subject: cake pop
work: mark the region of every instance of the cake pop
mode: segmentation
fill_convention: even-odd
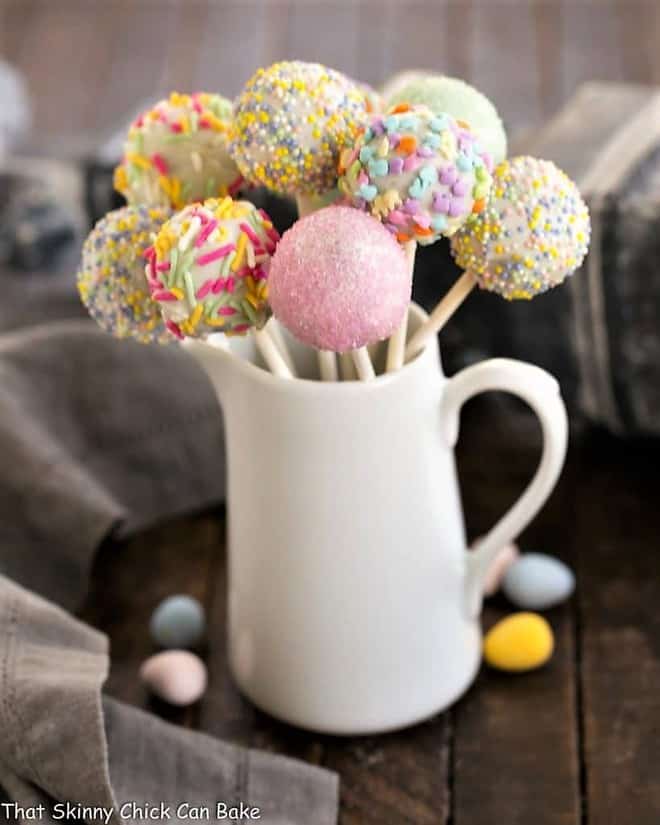
[[[267,281],[270,258],[280,237],[266,214],[247,201],[234,201],[228,196],[223,199],[210,199],[202,203],[191,204],[175,214],[160,230],[151,249],[147,250],[146,274],[153,299],[159,303],[167,328],[178,338],[204,338],[213,333],[222,332],[228,335],[244,334],[251,328],[261,331],[269,317]],[[264,343],[264,336],[257,335],[258,343]]]
[[[408,344],[406,355],[411,357],[421,350],[428,339],[439,331],[476,284],[509,300],[530,299],[560,284],[578,268],[587,254],[590,236],[590,222],[588,210],[574,182],[553,163],[527,156],[521,156],[500,163],[494,171],[492,192],[487,207],[472,224],[458,231],[452,239],[451,249],[455,259],[465,272],[434,310],[429,319],[417,332]]]
[[[365,380],[375,375],[365,346],[388,337],[396,328],[407,311],[411,292],[411,276],[403,251],[392,235],[376,220],[364,212],[345,206],[331,206],[302,218],[283,236],[273,257],[269,277],[271,306],[276,317],[299,341],[322,350],[341,353],[352,351],[359,376]]]
[[[150,205],[167,205],[179,210],[187,203],[217,196],[235,195],[243,181],[234,162],[228,152],[228,138],[231,121],[231,102],[219,95],[200,92],[191,95],[174,93],[139,117],[130,128],[124,149],[124,156],[114,175],[115,188],[131,203],[142,203]]]
[[[414,266],[415,244],[429,245],[442,236],[450,236],[472,216],[484,208],[491,181],[489,156],[483,153],[472,132],[461,122],[446,114],[434,114],[428,107],[399,104],[383,115],[372,118],[368,127],[352,148],[344,151],[340,158],[340,188],[355,206],[364,209],[380,219],[385,227],[405,246],[411,272]],[[407,322],[406,316],[402,326],[392,338],[388,351],[387,370],[394,371],[403,365]]]
[[[447,113],[460,120],[467,122],[479,141],[484,151],[488,152],[496,165],[506,157],[507,147],[507,138],[502,122],[495,107],[489,99],[474,87],[457,78],[429,73],[413,73],[392,91],[386,101],[387,106],[405,103],[426,105],[435,114]]]
[[[167,343],[173,340],[163,321],[158,306],[151,298],[144,270],[145,263],[144,254],[153,241],[154,236],[171,214],[168,209],[127,206],[109,213],[96,224],[83,244],[81,264],[77,276],[78,291],[92,318],[106,331],[119,338],[131,337],[143,343]]]
[[[436,115],[427,107],[401,104],[371,119],[367,129],[351,148],[342,152],[340,159],[340,188],[356,207],[362,208],[381,220],[386,228],[401,242],[413,240],[425,246],[432,243],[442,236],[451,236],[471,215],[483,210],[490,186],[490,159],[481,149],[475,137],[466,125],[445,114]]]
[[[364,95],[355,84],[342,74],[318,64],[298,61],[285,61],[257,71],[236,100],[230,151],[245,178],[279,192],[299,196],[322,194],[336,186],[338,157],[341,150],[353,142],[360,128],[364,126],[368,118],[367,106]]]

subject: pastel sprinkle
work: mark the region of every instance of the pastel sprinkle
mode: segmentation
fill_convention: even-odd
[[[199,266],[204,266],[225,257],[236,248],[234,244],[227,244],[212,251],[199,256],[195,259],[195,263]]]

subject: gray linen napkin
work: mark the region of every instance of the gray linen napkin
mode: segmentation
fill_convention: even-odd
[[[123,811],[125,822],[143,821],[124,802],[170,806],[170,822],[185,821],[175,813],[177,804],[207,805],[213,822],[217,803],[256,806],[267,825],[329,825],[336,822],[338,785],[336,774],[278,756],[256,752],[171,726],[153,716],[100,695],[109,667],[107,638],[65,613],[79,604],[84,594],[94,551],[110,530],[129,532],[162,518],[220,501],[225,493],[221,419],[215,398],[199,368],[178,347],[146,347],[112,340],[87,321],[62,321],[8,333],[0,337],[0,787],[0,823],[18,821],[9,802],[25,806],[44,805],[43,822],[64,821],[53,806],[66,801],[99,808],[98,822],[105,807]]]

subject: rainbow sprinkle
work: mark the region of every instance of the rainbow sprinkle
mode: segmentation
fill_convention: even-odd
[[[124,157],[115,170],[114,181],[115,188],[124,195],[129,203],[167,206],[180,210],[185,204],[213,196],[235,195],[244,181],[228,152],[228,138],[231,125],[232,109],[231,102],[219,95],[200,92],[190,95],[173,92],[169,97],[138,117],[131,127],[124,148]]]
[[[81,265],[77,277],[78,292],[93,319],[106,331],[119,338],[131,337],[143,343],[170,343],[173,339],[163,322],[158,306],[150,295],[144,271],[144,254],[152,243],[155,235],[171,214],[169,210],[157,208],[127,206],[109,213],[96,224],[83,245]]]
[[[269,318],[267,279],[271,256],[280,237],[266,213],[245,201],[234,201],[228,196],[223,199],[211,199],[187,206],[165,223],[146,255],[146,274],[153,299],[159,304],[168,329],[177,337],[205,337],[212,333],[243,334],[251,327],[261,328]]]
[[[590,222],[588,210],[574,182],[552,162],[524,156],[502,161],[494,171],[491,195],[486,208],[472,224],[459,231],[452,240],[452,253],[458,265],[473,275],[482,289],[495,292],[507,299],[529,299],[558,285],[580,266],[588,250],[590,235]]]

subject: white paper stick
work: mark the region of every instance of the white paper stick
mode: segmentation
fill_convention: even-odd
[[[350,352],[339,353],[339,366],[341,378],[344,381],[349,381],[357,379],[357,374],[352,355]]]
[[[256,344],[259,351],[271,372],[275,375],[282,378],[292,379],[293,375],[270,335],[266,332],[265,328],[260,330],[254,328],[253,330]]]
[[[318,357],[320,376],[323,381],[338,381],[338,374],[336,354],[333,352],[325,350],[318,350]]]
[[[426,345],[428,341],[438,333],[470,293],[477,283],[469,272],[464,272],[434,309],[426,322],[418,329],[409,342],[405,351],[406,362],[415,357]]]
[[[365,345],[357,349],[351,351],[353,360],[358,376],[361,381],[367,381],[375,379],[375,373],[372,362],[367,349]]]
[[[273,340],[286,364],[293,376],[296,376],[296,369],[286,341],[282,332],[281,326],[275,317],[272,317],[266,325],[266,330]]]
[[[393,333],[388,342],[386,365],[385,372],[392,372],[396,371],[402,367],[404,363],[405,350],[408,326],[408,310],[406,313],[398,329]],[[414,269],[414,265],[416,249],[417,245],[415,241],[407,241],[403,247],[407,258],[411,279]]]

